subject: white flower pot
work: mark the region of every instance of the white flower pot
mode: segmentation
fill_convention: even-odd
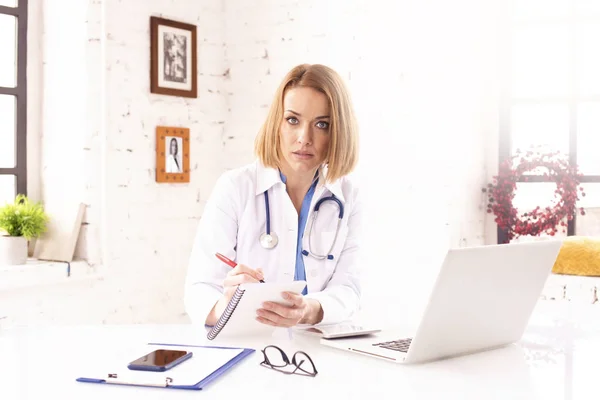
[[[24,237],[4,236],[0,236],[0,265],[21,265],[26,263],[28,254],[28,242]]]

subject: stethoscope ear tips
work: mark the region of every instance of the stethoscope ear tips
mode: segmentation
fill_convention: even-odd
[[[329,260],[333,260],[334,258],[334,256],[330,254],[330,255],[327,256],[328,261]]]

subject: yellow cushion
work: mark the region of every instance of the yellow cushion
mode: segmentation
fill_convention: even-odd
[[[570,236],[564,239],[563,244],[552,270],[553,273],[558,274],[586,276],[600,276],[600,237]]]

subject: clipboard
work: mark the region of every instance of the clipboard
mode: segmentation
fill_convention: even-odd
[[[86,377],[80,377],[76,379],[77,382],[131,386],[189,390],[202,390],[208,385],[220,377],[226,372],[255,351],[255,349],[247,348],[174,344],[152,343],[148,343],[147,346],[173,347],[179,347],[218,350],[226,350],[230,351],[239,350],[232,358],[228,358],[225,362],[207,374],[202,374],[197,378],[198,382],[183,384],[181,380],[176,377],[178,372],[177,368],[185,365],[185,363],[194,359],[194,357],[169,371],[162,372],[134,371],[128,372],[126,376],[118,373],[108,371],[104,376]],[[202,361],[201,357],[196,359]]]

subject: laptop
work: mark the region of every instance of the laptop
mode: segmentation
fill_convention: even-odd
[[[397,363],[421,363],[475,353],[502,347],[520,340],[561,248],[562,240],[552,240],[451,249],[447,252],[419,324],[414,335],[407,336],[397,332],[382,329],[379,333],[349,338],[331,339],[320,339],[320,344]]]

